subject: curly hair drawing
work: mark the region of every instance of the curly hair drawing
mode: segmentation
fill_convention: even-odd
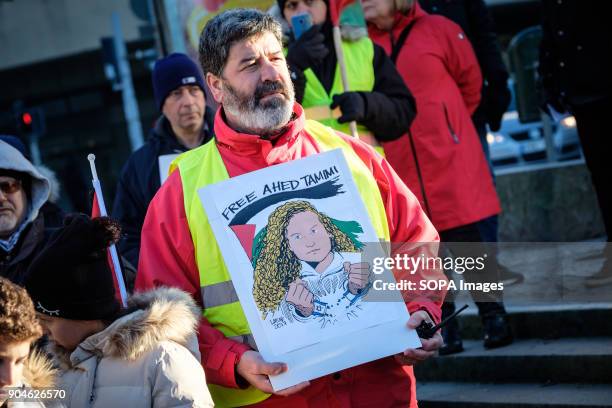
[[[301,268],[301,262],[291,249],[286,235],[288,226],[293,216],[303,212],[311,212],[316,215],[330,237],[332,252],[355,252],[359,250],[347,234],[340,230],[328,216],[320,212],[311,204],[305,201],[292,201],[284,204],[275,209],[269,216],[265,235],[262,241],[262,249],[257,260],[254,271],[254,278],[253,295],[257,306],[264,316],[269,312],[275,312],[285,296],[290,283],[294,281],[300,276]]]

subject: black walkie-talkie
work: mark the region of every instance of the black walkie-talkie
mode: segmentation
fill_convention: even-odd
[[[416,328],[417,333],[419,337],[424,339],[428,339],[432,338],[436,331],[444,326],[452,319],[456,317],[459,313],[468,308],[467,304],[461,308],[457,310],[442,321],[437,325],[434,326],[432,323],[424,321]]]

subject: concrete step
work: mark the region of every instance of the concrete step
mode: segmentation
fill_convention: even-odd
[[[612,385],[562,384],[490,384],[446,382],[418,382],[417,387],[417,396],[419,403],[419,408],[567,408],[571,407],[582,408],[593,408],[612,407]]]
[[[515,337],[525,339],[533,338],[542,339],[552,339],[568,337],[598,337],[603,336],[612,337],[612,324],[605,323],[612,321],[612,304],[606,303],[602,304],[573,304],[553,306],[547,305],[516,307],[508,306],[507,309],[509,321],[512,327]],[[477,307],[472,304],[470,308],[460,315],[461,332],[463,339],[482,339],[483,335],[481,319],[477,314]],[[464,304],[457,302],[457,307]]]
[[[464,341],[464,352],[453,355],[429,359],[423,363],[415,366],[415,377],[422,381],[448,381],[467,382],[472,381],[502,383],[507,382],[526,383],[530,382],[579,383],[605,383],[612,384],[612,337],[566,338],[555,340],[540,340],[536,339],[518,340],[508,346],[491,350],[484,349],[481,341],[470,340]]]

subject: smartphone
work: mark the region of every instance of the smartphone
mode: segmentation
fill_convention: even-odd
[[[295,15],[291,18],[292,27],[295,39],[299,39],[302,34],[312,27],[313,23],[312,22],[312,16],[308,13],[301,14]]]

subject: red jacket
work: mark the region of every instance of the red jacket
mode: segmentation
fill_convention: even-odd
[[[195,261],[194,248],[185,215],[180,170],[176,170],[163,185],[150,204],[142,231],[142,240],[136,290],[140,291],[160,285],[178,287],[188,292],[202,305],[199,276]],[[377,407],[394,406],[416,407],[415,386],[412,367],[402,367],[389,357],[317,379],[304,391],[287,398],[273,396],[257,406],[323,407],[327,406],[358,407],[367,401]],[[286,131],[272,142],[254,136],[235,132],[225,122],[219,110],[215,120],[216,139],[223,161],[231,177],[320,152],[317,142],[304,130],[304,117],[302,107],[296,103],[294,108],[297,118],[291,122]],[[438,234],[422,210],[417,200],[385,160],[368,145],[345,135],[340,135],[351,144],[357,154],[371,170],[378,183],[386,210],[392,242],[438,242]],[[208,382],[228,387],[236,387],[235,366],[249,346],[229,339],[203,319],[199,326],[199,339],[202,361]],[[406,303],[410,312],[424,308],[435,320],[439,322],[441,301],[440,294],[432,301],[422,293],[414,293]]]
[[[419,167],[423,184],[422,188],[408,136],[384,144],[387,159],[424,206],[422,191],[423,187],[431,213],[430,217],[436,228],[441,231],[475,222],[500,212],[499,202],[482,148],[471,118],[479,103],[481,92],[482,79],[478,63],[469,41],[458,25],[443,17],[426,14],[416,2],[407,15],[397,14],[391,32],[382,31],[370,23],[368,28],[372,40],[384,48],[387,53],[391,54],[391,41],[395,42],[404,28],[414,20],[414,25],[398,56],[397,68],[417,101],[417,115],[411,127]]]

